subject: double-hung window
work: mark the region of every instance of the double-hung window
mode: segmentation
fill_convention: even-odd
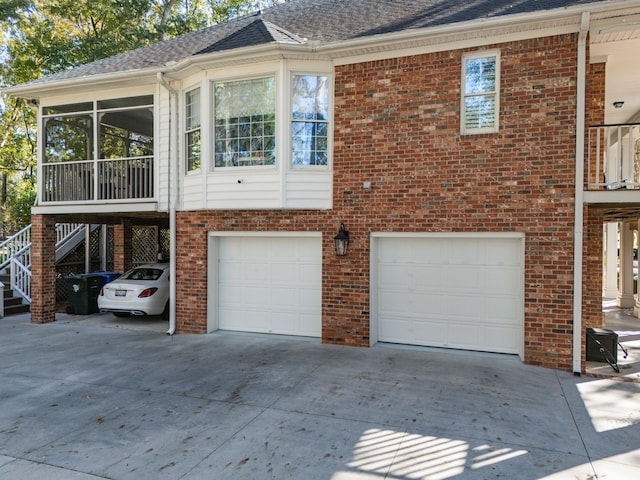
[[[462,58],[462,67],[461,134],[471,134],[494,133],[498,131],[499,125],[500,53],[496,50],[477,52],[465,54]]]
[[[200,169],[201,161],[200,100],[200,88],[195,89],[185,93],[185,123],[186,166],[188,172]]]
[[[294,166],[300,166],[313,165],[326,166],[328,162],[329,94],[329,77],[325,76],[305,75],[292,75],[292,107],[291,130],[292,142],[291,161]]]
[[[242,167],[275,165],[276,147],[276,87],[275,77],[214,83],[214,167]]]

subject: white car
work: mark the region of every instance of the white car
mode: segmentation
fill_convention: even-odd
[[[97,300],[99,312],[110,312],[117,316],[122,317],[132,315],[161,315],[167,318],[169,305],[169,283],[170,271],[169,264],[150,264],[142,265],[132,269],[113,281],[103,286]]]

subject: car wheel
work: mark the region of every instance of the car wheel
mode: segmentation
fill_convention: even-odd
[[[113,314],[117,317],[129,317],[130,315],[130,313],[124,312],[113,312]]]
[[[167,301],[163,310],[161,317],[166,320],[169,318],[169,301]]]

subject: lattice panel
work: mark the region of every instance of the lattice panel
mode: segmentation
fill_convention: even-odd
[[[132,264],[137,265],[147,263],[153,263],[157,262],[158,242],[158,228],[155,226],[134,226],[132,229]]]
[[[160,229],[159,234],[159,250],[162,255],[162,259],[168,261],[170,257],[170,229]]]

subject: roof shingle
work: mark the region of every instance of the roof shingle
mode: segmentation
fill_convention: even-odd
[[[470,0],[463,2],[459,0],[294,0],[259,12],[244,16],[169,40],[80,66],[31,82],[38,83],[158,67],[197,55],[274,42],[301,44],[305,42],[320,44],[344,41],[376,35],[445,25],[515,14],[529,13],[599,2],[596,0]]]

